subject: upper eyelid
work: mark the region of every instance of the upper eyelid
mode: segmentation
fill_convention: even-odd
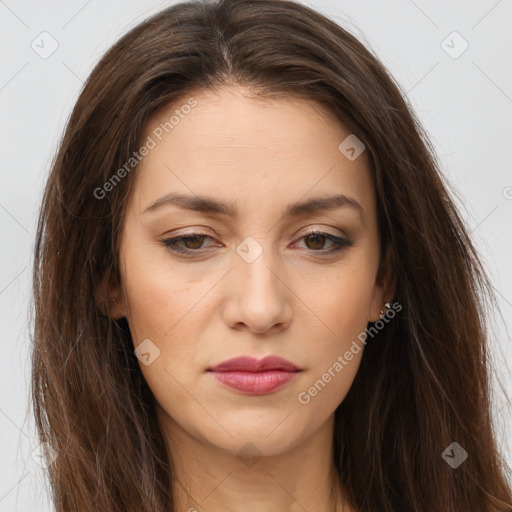
[[[315,234],[325,235],[327,239],[334,243],[337,241],[330,239],[332,238],[340,240],[347,242],[350,242],[350,238],[344,233],[341,235],[335,235],[321,229],[312,229],[302,234],[295,239],[297,242],[308,236]],[[196,232],[190,232],[173,236],[165,237],[160,241],[173,241],[176,243],[178,243],[184,239],[191,238],[198,236],[204,236],[213,240],[216,240],[216,237],[209,234],[198,231]],[[190,251],[196,252],[200,252],[200,250],[192,250]]]

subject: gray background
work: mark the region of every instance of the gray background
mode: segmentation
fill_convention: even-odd
[[[29,355],[28,315],[33,241],[40,198],[50,162],[70,111],[88,74],[107,48],[131,27],[172,2],[134,0],[28,1],[0,0],[0,35],[2,46],[0,74],[1,155],[0,220],[2,248],[0,252],[0,315],[1,335],[0,380],[0,512],[50,510],[42,472],[30,455],[37,446],[27,395],[30,372]],[[492,356],[508,397],[512,396],[510,372],[512,357],[510,333],[512,305],[511,253],[512,249],[512,158],[510,148],[512,144],[512,0],[435,1],[417,0],[366,1],[348,0],[331,1],[311,0],[308,4],[333,18],[372,47],[403,88],[435,144],[445,173],[458,192],[458,202],[497,291],[503,318],[490,316]],[[496,384],[495,411],[501,449],[511,464],[512,457],[507,438],[512,438],[511,404]],[[40,53],[51,49],[52,39],[59,45],[56,51],[44,60],[30,45],[35,46]],[[451,35],[455,30],[464,39]],[[39,36],[45,30],[51,36]]]

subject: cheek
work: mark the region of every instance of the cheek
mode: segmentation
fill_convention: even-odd
[[[124,265],[122,271],[129,326],[140,336],[147,337],[153,336],[163,342],[175,332],[185,329],[191,323],[198,300],[208,291],[208,283],[195,279],[187,273],[183,272],[183,268],[174,266],[165,259],[150,260],[151,253],[155,253],[155,248],[141,248],[125,251]]]
[[[310,288],[301,293],[308,293],[308,304],[312,304],[311,309],[318,312],[326,327],[326,333],[331,334],[325,338],[328,344],[339,346],[340,342],[350,344],[350,339],[366,328],[373,299],[374,289],[374,275],[375,271],[370,260],[365,260],[365,255],[355,256],[335,274],[331,275],[326,287],[312,293]]]
[[[365,332],[368,323],[374,288],[374,261],[363,254],[355,254],[331,279],[327,288],[312,294],[310,288],[308,303],[313,311],[317,312],[323,326],[321,335],[317,334],[315,342],[311,344],[308,351],[311,371],[308,379],[297,398],[300,404],[311,406],[320,415],[324,412],[332,411],[345,397],[353,382],[363,355],[364,345],[361,334]]]
[[[128,323],[135,350],[144,341],[145,345],[141,346],[140,353],[147,346],[152,354],[150,365],[145,365],[143,359],[139,358],[139,366],[149,386],[158,402],[171,404],[186,401],[186,395],[182,395],[179,383],[194,381],[202,369],[200,359],[201,353],[199,349],[200,338],[197,334],[202,304],[199,299],[208,292],[208,283],[198,281],[165,263],[153,261],[149,264],[144,249],[139,247],[125,252],[124,266],[122,272],[127,308]]]
[[[194,320],[195,306],[201,296],[198,286],[208,288],[207,283],[193,282],[181,272],[160,261],[153,260],[148,264],[149,253],[141,247],[125,251],[122,271],[124,290],[127,306],[128,322],[135,349],[144,339],[151,355],[150,363],[146,365],[140,358],[139,366],[146,382],[159,405],[173,418],[190,417],[200,417],[202,412],[187,392],[188,384],[196,381],[201,371],[200,363],[197,359],[200,353],[198,349],[199,338],[194,333],[198,322]],[[186,427],[190,430],[195,429],[193,424]]]

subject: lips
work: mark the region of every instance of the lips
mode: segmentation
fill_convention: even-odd
[[[260,360],[255,359],[251,357],[244,356],[231,359],[207,370],[221,384],[229,388],[246,394],[255,395],[265,395],[282,387],[295,378],[297,374],[301,371],[297,366],[289,361],[278,356],[268,356]]]

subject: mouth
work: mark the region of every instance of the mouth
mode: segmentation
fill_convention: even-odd
[[[265,395],[283,387],[294,379],[302,370],[289,361],[278,356],[268,356],[260,360],[245,356],[231,359],[207,370],[219,383],[229,388],[246,394],[255,395]]]

